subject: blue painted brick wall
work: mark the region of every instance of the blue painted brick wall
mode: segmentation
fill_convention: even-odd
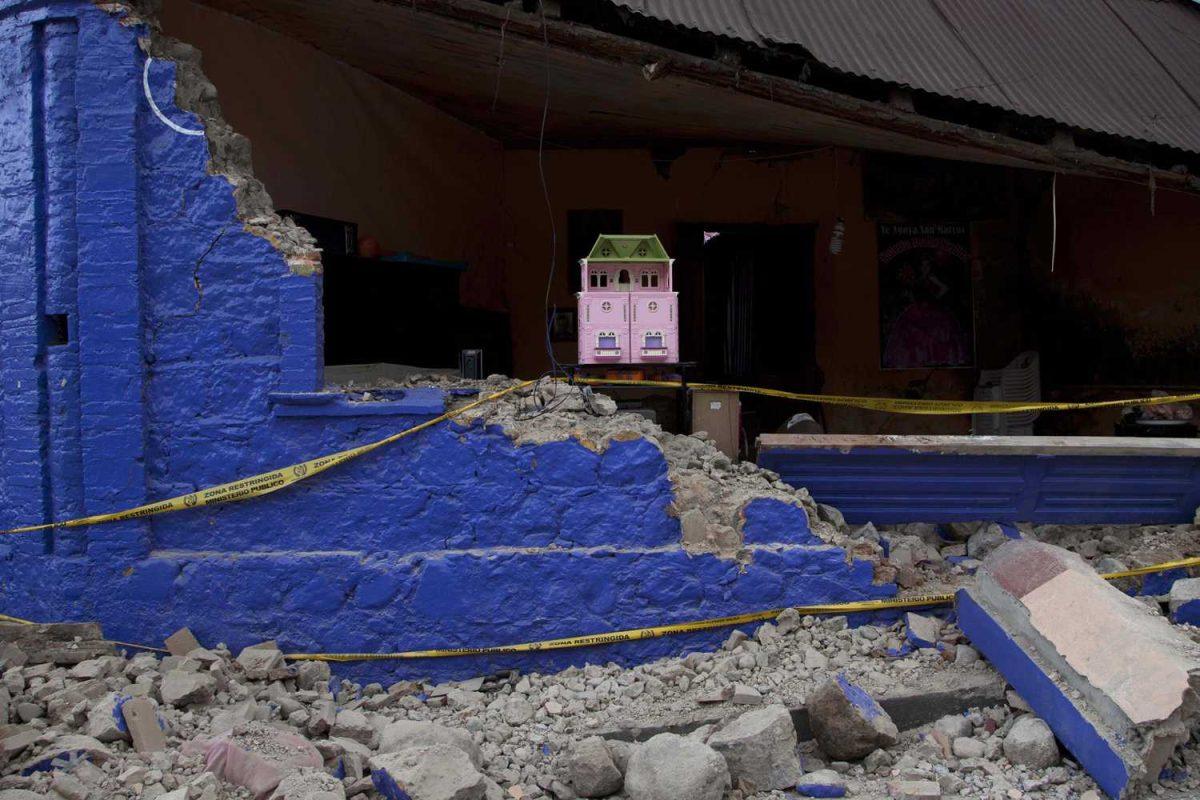
[[[117,509],[186,492],[375,439],[428,418],[428,402],[394,403],[392,415],[366,415],[344,400],[318,407],[276,404],[280,395],[321,389],[320,278],[292,274],[279,251],[239,223],[230,182],[207,173],[207,140],[175,131],[155,115],[143,92],[142,31],[85,2],[0,2],[0,227],[0,430],[5,454],[0,472],[0,527]],[[600,454],[574,441],[517,447],[500,429],[446,424],[264,499],[107,526],[9,538],[0,543],[0,612],[43,620],[98,618],[112,637],[154,643],[186,624],[206,643],[236,647],[274,637],[288,650],[369,652],[498,644],[684,621],[796,604],[887,596],[895,587],[871,585],[871,568],[814,538],[802,508],[758,500],[744,511],[751,565],[683,552],[666,463],[656,444],[642,439],[615,441]],[[638,660],[712,643],[724,633],[711,633],[518,658],[480,657],[357,665],[347,670],[364,677],[463,676],[510,666],[545,669],[588,660]],[[204,122],[174,106],[174,64],[154,60],[146,74],[152,95],[165,117],[184,129],[201,129]],[[67,314],[71,342],[52,344],[47,318]]]

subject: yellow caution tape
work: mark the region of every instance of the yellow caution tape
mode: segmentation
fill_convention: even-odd
[[[784,609],[766,611],[681,623],[508,645],[472,648],[433,649],[390,653],[304,653],[286,654],[286,659],[342,662],[355,661],[398,660],[496,654],[526,653],[547,650],[568,649],[658,638],[665,636],[764,621],[776,618]],[[802,614],[842,614],[947,604],[953,601],[952,593],[907,598],[850,602],[838,604],[799,606],[795,609]]]
[[[63,521],[23,526],[0,531],[0,535],[25,533],[55,528],[71,528],[103,523],[135,519],[188,509],[240,501],[269,494],[312,477],[320,473],[402,439],[531,385],[535,381],[524,381],[382,439],[360,446],[191,493],[117,512],[92,515]]]
[[[1039,402],[911,399],[801,393],[765,388],[726,384],[690,383],[685,385],[692,390],[733,392],[904,414],[925,415],[990,414],[1016,413],[1031,411],[1070,411],[1125,406],[1150,406],[1177,403],[1200,402],[1200,393],[1086,402]],[[666,388],[682,388],[684,384],[674,381],[633,380],[576,377],[574,382],[595,385],[628,386],[648,386]]]
[[[691,622],[516,644],[473,648],[453,648],[407,651],[391,653],[295,653],[286,655],[286,659],[337,662],[420,659],[480,655],[528,653],[546,650],[567,649],[657,638],[670,635],[738,625],[774,619],[786,609],[772,610]],[[899,598],[794,607],[797,612],[807,615],[835,615],[953,604],[954,593],[944,593]],[[1102,575],[1107,580],[1138,576],[1174,569],[1200,567],[1200,558],[1189,558]]]
[[[1175,569],[1200,567],[1200,558],[1187,558],[1143,567],[1135,568],[1117,572],[1105,574],[1101,576],[1108,580],[1113,580],[1150,574]]]
[[[787,609],[774,609],[705,620],[516,644],[471,648],[450,648],[381,653],[294,653],[285,655],[286,659],[335,662],[401,660],[497,654],[531,653],[545,650],[568,649],[658,638],[669,635],[726,627],[774,619]],[[941,593],[897,598],[790,607],[805,615],[836,615],[952,604],[954,600],[954,593]],[[1101,575],[1107,580],[1144,575],[1173,569],[1200,567],[1200,556]],[[114,644],[159,652],[167,652],[163,648],[111,640]],[[40,624],[32,621],[0,614],[0,620],[28,625]]]
[[[312,477],[320,473],[536,383],[524,381],[415,426],[371,443],[187,494],[117,512],[99,514],[61,521],[16,527],[0,531],[0,535],[28,533],[55,528],[68,528],[135,519],[183,510],[244,500],[266,495]],[[909,414],[938,415],[984,413],[1011,413],[1036,410],[1075,410],[1130,405],[1159,405],[1171,403],[1200,401],[1200,393],[1121,400],[1067,403],[1029,403],[998,401],[965,401],[882,398],[798,393],[772,389],[723,384],[689,383],[688,387],[695,390],[735,392]],[[577,383],[601,385],[682,388],[681,382],[590,378],[574,378]]]

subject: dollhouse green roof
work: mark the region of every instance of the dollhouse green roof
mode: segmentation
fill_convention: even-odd
[[[599,235],[587,257],[589,261],[622,262],[651,262],[668,261],[669,257],[656,235]]]

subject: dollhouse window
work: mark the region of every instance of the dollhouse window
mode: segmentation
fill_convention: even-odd
[[[655,349],[663,349],[665,346],[663,333],[660,331],[651,331],[644,334],[644,349],[650,350]]]
[[[604,350],[614,350],[618,349],[617,337],[615,333],[607,332],[599,332],[597,335],[597,349]]]
[[[650,312],[654,312],[658,310],[658,305],[656,301],[651,301],[648,305],[648,309]]]
[[[608,277],[606,272],[591,272],[589,278],[589,283],[591,288],[603,288],[607,286],[608,282]]]
[[[606,313],[610,312],[612,308],[611,302],[605,301],[601,303],[601,310]]]
[[[657,288],[659,284],[658,281],[658,276],[656,273],[646,272],[641,273],[641,286],[644,288]]]
[[[618,285],[628,287],[631,282],[629,273],[627,269],[621,269],[618,275]]]

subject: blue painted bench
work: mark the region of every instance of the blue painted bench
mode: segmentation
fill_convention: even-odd
[[[765,434],[758,439],[758,464],[779,473],[789,485],[806,488],[817,501],[837,507],[849,522],[893,524],[916,522],[988,521],[1075,524],[1142,524],[1191,522],[1200,502],[1200,440],[1154,438],[911,436]]]

